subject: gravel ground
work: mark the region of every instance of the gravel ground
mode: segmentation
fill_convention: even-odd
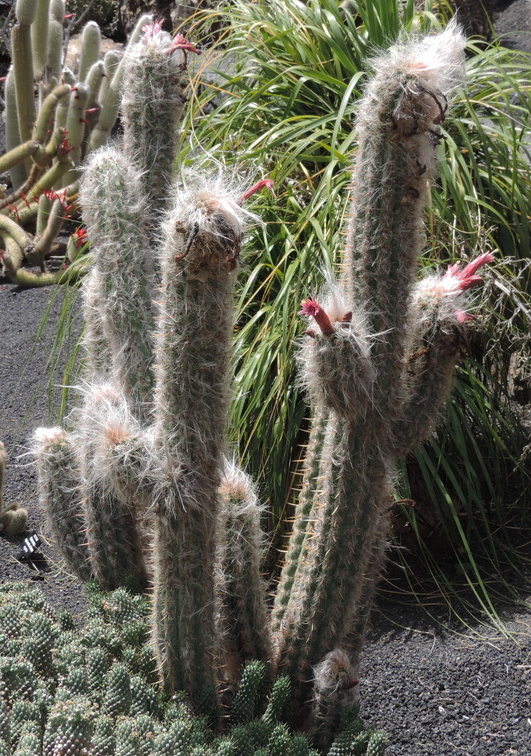
[[[362,715],[368,724],[385,730],[389,736],[388,756],[506,756],[529,756],[531,750],[531,614],[506,613],[506,631],[513,635],[509,639],[498,629],[480,626],[464,634],[449,626],[443,616],[431,621],[424,612],[382,602],[374,614],[366,651],[361,690]],[[3,399],[0,414],[0,439],[4,440],[10,456],[5,489],[6,503],[16,501],[28,509],[30,531],[36,530],[43,538],[42,550],[49,570],[39,582],[53,607],[67,608],[82,622],[84,606],[83,592],[78,582],[66,572],[59,556],[43,531],[43,516],[35,493],[36,476],[27,453],[34,427],[56,423],[48,407],[46,384],[46,362],[53,339],[64,293],[48,289],[20,291],[0,280],[0,318],[3,350],[0,365],[0,389]],[[0,579],[31,581],[38,575],[16,560],[23,538],[0,538]],[[45,312],[50,305],[49,322],[38,342],[37,335]],[[74,322],[73,335],[79,331],[79,318]],[[59,393],[56,389],[53,403],[56,409]]]

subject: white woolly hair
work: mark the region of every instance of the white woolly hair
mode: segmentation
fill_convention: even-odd
[[[40,449],[44,449],[47,445],[57,443],[67,438],[67,435],[64,429],[58,426],[50,428],[41,427],[34,430],[34,437],[36,444]]]
[[[451,280],[446,279],[443,273],[435,273],[424,277],[416,283],[413,292],[413,306],[418,307],[430,302],[437,306],[439,313],[439,317],[453,321],[457,319],[458,312],[466,311],[470,308],[473,298],[468,291],[462,291],[457,289],[451,285]]]
[[[235,514],[242,515],[246,513],[253,512],[261,513],[265,508],[259,501],[253,483],[252,478],[241,469],[234,460],[229,459],[225,457],[223,461],[223,466],[221,480],[218,490],[221,496],[230,496],[239,501],[240,506],[236,509]]]
[[[147,58],[163,57],[168,55],[172,69],[179,70],[184,59],[184,51],[176,50],[169,56],[169,52],[172,42],[172,35],[163,30],[160,23],[156,21],[150,24],[146,24],[143,28],[143,33],[135,44],[131,45],[126,48],[125,57],[129,60],[140,63]],[[151,32],[147,31],[151,28]]]
[[[315,688],[321,692],[334,692],[339,689],[346,679],[354,675],[354,670],[351,660],[345,651],[339,648],[337,648],[330,652],[313,668]]]
[[[131,414],[128,404],[121,390],[112,382],[102,382],[89,385],[80,391],[85,395],[84,407],[74,411],[78,418],[78,433],[88,438],[92,434],[103,443],[114,445],[130,439],[138,433],[137,423]]]
[[[430,89],[435,88],[447,94],[460,85],[463,79],[465,58],[464,49],[466,38],[456,20],[452,19],[443,32],[433,35],[428,35],[422,38],[410,38],[390,48],[390,50],[372,60],[372,65],[376,73],[385,78],[390,77],[398,71],[416,76],[420,84]]]
[[[85,187],[93,176],[101,175],[106,176],[108,172],[108,166],[113,163],[120,165],[124,171],[131,177],[131,181],[140,186],[140,182],[142,174],[125,156],[123,152],[114,144],[111,143],[103,146],[92,152],[84,164],[79,170],[81,170],[80,193],[82,207],[91,202],[95,203],[102,198],[86,196],[90,190]],[[139,205],[135,212],[141,212],[145,209],[140,206],[144,204],[139,195]]]
[[[182,214],[191,223],[198,222],[201,232],[206,225],[209,231],[214,230],[208,222],[209,218],[216,214],[221,214],[224,220],[237,236],[241,235],[248,224],[259,221],[258,216],[240,206],[239,200],[243,193],[241,187],[236,186],[235,182],[229,182],[219,171],[217,175],[192,174],[186,182],[186,188],[175,187],[173,205],[174,209],[166,225],[170,233],[173,233],[174,213]]]

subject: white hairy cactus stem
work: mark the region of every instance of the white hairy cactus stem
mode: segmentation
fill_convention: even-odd
[[[165,459],[164,478],[154,496],[154,641],[163,680],[167,690],[186,689],[197,704],[206,697],[215,700],[217,638],[214,619],[215,590],[214,579],[215,532],[218,507],[218,489],[224,452],[228,404],[228,371],[232,324],[231,295],[235,269],[239,256],[244,216],[236,197],[217,186],[203,184],[199,188],[178,194],[164,227],[166,240],[161,260],[162,277],[161,302],[156,345],[155,443]]]

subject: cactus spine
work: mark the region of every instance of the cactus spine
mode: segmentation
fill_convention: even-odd
[[[323,301],[306,300],[302,311],[312,322],[301,355],[302,373],[315,411],[303,484],[271,623],[266,612],[266,589],[260,573],[262,542],[256,497],[246,476],[225,461],[233,285],[245,218],[242,197],[200,177],[171,192],[175,118],[183,105],[185,54],[196,50],[179,35],[173,40],[154,23],[118,67],[131,89],[124,95],[125,157],[108,148],[92,157],[81,184],[81,202],[96,262],[85,289],[88,388],[69,441],[75,449],[91,570],[105,589],[125,582],[128,575],[152,581],[152,643],[165,691],[186,690],[195,706],[215,717],[219,685],[233,689],[242,665],[247,664],[233,705],[237,726],[217,753],[245,752],[251,721],[259,712],[259,693],[273,670],[281,676],[265,716],[253,725],[253,742],[273,753],[284,753],[290,737],[278,714],[287,698],[322,750],[328,748],[340,723],[355,710],[360,649],[374,592],[385,556],[393,468],[397,458],[425,438],[445,397],[468,319],[462,293],[479,279],[475,272],[490,256],[414,283],[422,241],[422,211],[435,165],[435,150],[449,92],[460,75],[464,39],[454,27],[435,37],[403,45],[376,62],[376,73],[361,104],[358,126],[360,144],[352,191],[353,210],[339,283],[329,280]],[[335,753],[383,749],[383,737],[372,737],[357,726],[333,746]],[[155,739],[160,753],[181,746],[182,729]],[[150,541],[151,561],[145,572],[141,557]],[[308,753],[307,743],[299,738],[292,752]],[[123,738],[131,740],[133,731],[124,723]],[[170,208],[162,214],[167,194]]]

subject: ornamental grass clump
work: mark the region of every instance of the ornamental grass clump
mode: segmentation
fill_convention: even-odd
[[[188,176],[186,186],[176,185],[172,173],[175,142],[159,138],[158,127],[169,134],[186,88],[186,59],[197,50],[179,35],[173,40],[154,23],[125,59],[126,79],[138,65],[160,78],[160,86],[151,88],[150,115],[146,120],[124,93],[124,156],[114,146],[95,153],[84,172],[80,199],[95,261],[85,285],[87,375],[81,403],[67,423],[71,429],[38,430],[36,444],[41,497],[57,539],[76,574],[89,573],[104,590],[130,584],[151,589],[151,643],[162,689],[170,696],[184,690],[195,710],[217,728],[234,727],[214,753],[308,753],[310,739],[322,753],[383,753],[384,738],[361,731],[356,709],[362,645],[375,588],[385,561],[394,462],[430,434],[449,389],[452,373],[472,320],[465,292],[478,281],[477,269],[492,259],[490,255],[416,281],[418,259],[422,251],[422,215],[436,163],[436,149],[450,94],[462,77],[464,39],[455,24],[439,35],[404,42],[375,62],[375,74],[360,105],[358,120],[359,149],[352,184],[352,212],[341,270],[319,297],[302,302],[302,314],[311,321],[301,349],[302,379],[308,390],[314,415],[303,486],[272,610],[261,568],[264,538],[260,528],[260,508],[251,481],[230,459],[226,438],[233,320],[232,299],[246,225],[257,221],[242,205],[266,180],[243,192],[200,174]],[[155,739],[156,748],[192,752],[188,734],[177,726]],[[293,737],[283,718],[306,734]],[[121,737],[134,738],[133,729],[124,723]],[[159,205],[172,185],[166,210]],[[117,666],[110,674],[117,681],[122,673]],[[266,707],[268,689],[276,692]]]

